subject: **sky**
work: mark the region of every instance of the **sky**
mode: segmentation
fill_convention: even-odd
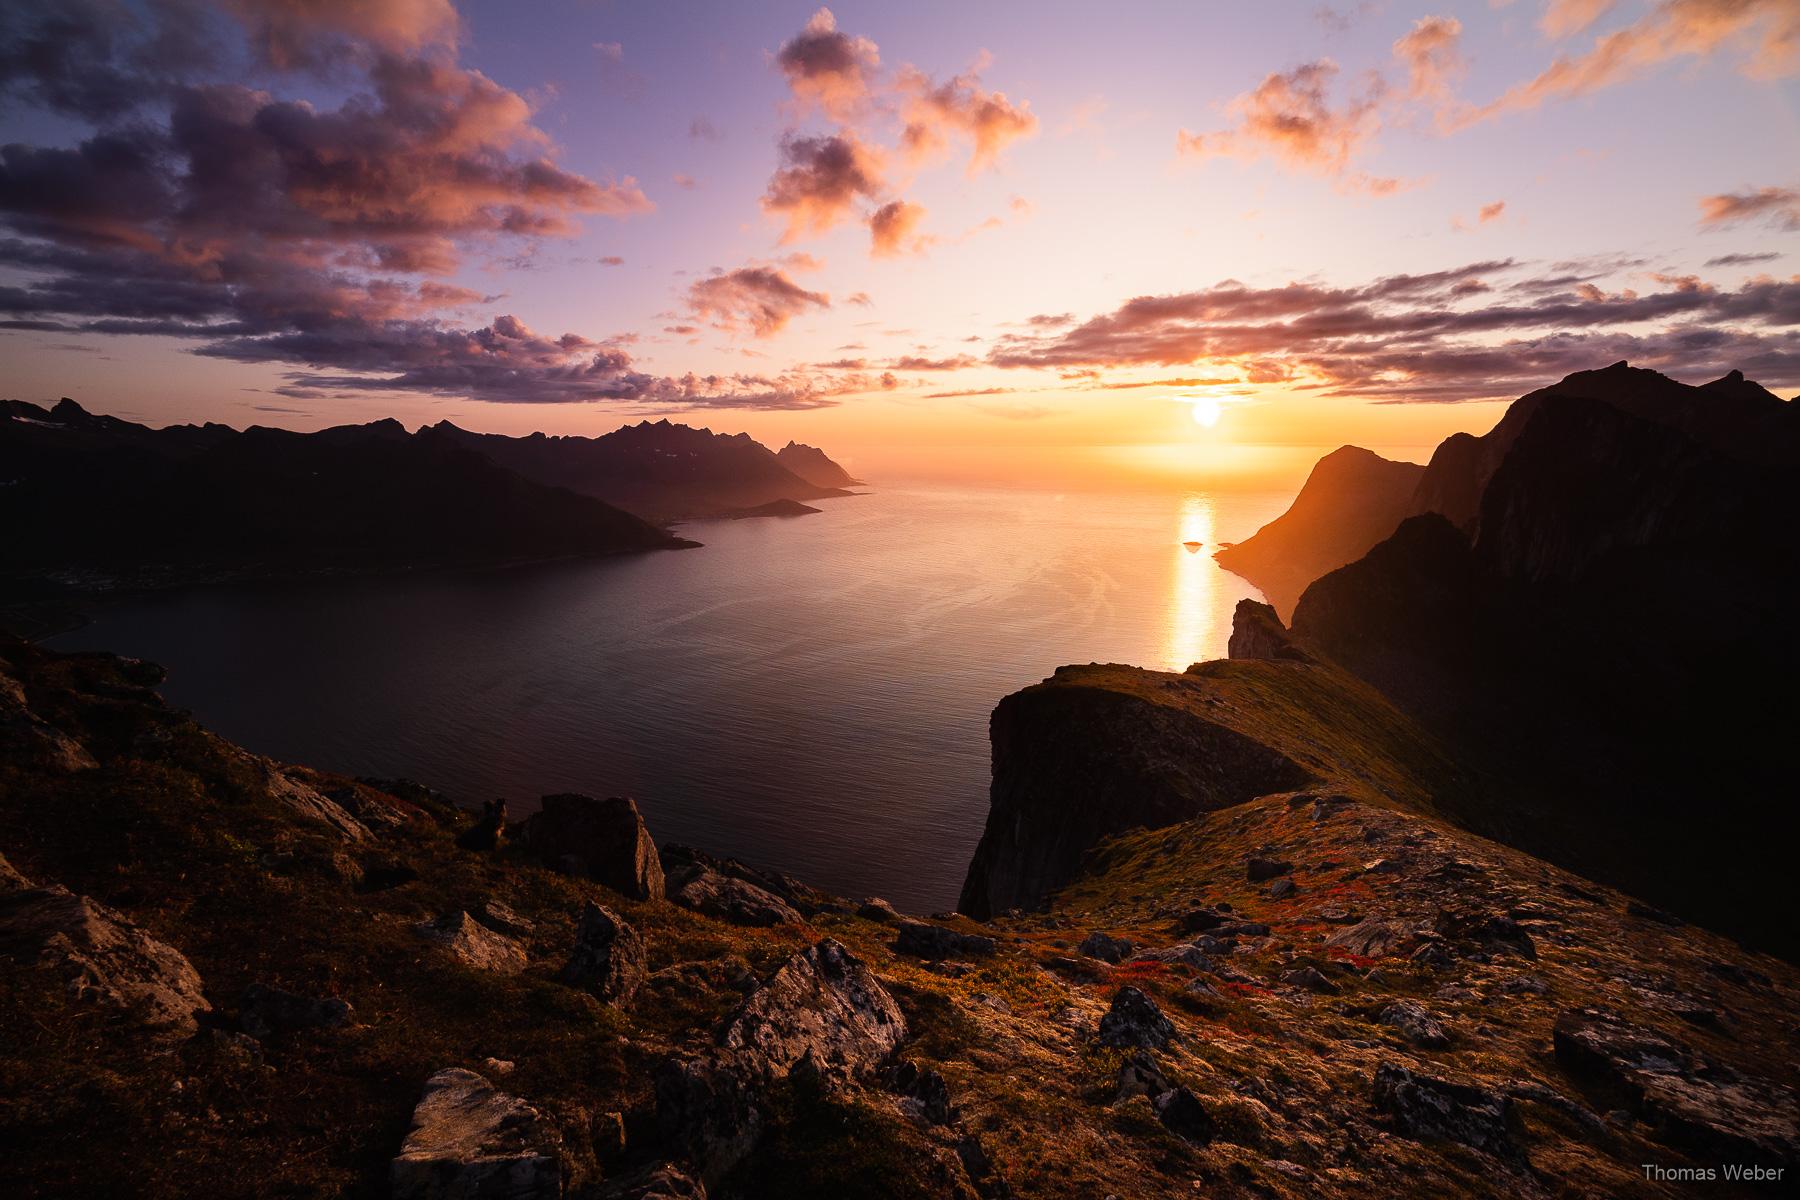
[[[1800,389],[1800,12],[1795,0],[1373,0],[1358,4],[647,4],[390,0],[12,0],[0,21],[0,391],[163,424],[206,420],[308,429],[387,416],[498,431],[596,434],[647,417],[820,445],[867,477],[1001,478],[1046,483],[1268,484],[1346,441],[1419,460],[1448,432],[1489,428],[1506,400],[1572,372],[1626,359],[1697,383],[1737,367],[1785,395]]]

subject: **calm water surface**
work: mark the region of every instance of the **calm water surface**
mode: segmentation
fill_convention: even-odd
[[[1224,654],[1235,601],[1256,592],[1211,561],[1218,541],[1243,539],[1286,506],[1286,494],[1099,495],[899,488],[822,503],[823,513],[798,519],[698,522],[683,527],[704,549],[526,569],[200,590],[109,607],[88,627],[52,640],[60,648],[102,648],[159,661],[170,670],[163,694],[227,737],[272,756],[341,772],[418,778],[466,803],[504,794],[515,817],[555,791],[635,795],[653,834],[788,871],[833,891],[884,895],[906,910],[950,908],[986,815],[988,713],[1000,698],[1069,662],[1114,661],[1171,669]]]

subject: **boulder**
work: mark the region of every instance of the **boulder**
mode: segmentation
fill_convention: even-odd
[[[417,934],[426,940],[442,947],[464,964],[473,968],[511,974],[524,970],[528,963],[528,957],[523,947],[509,937],[489,929],[464,911],[459,910],[415,927]]]
[[[1537,958],[1535,943],[1527,930],[1511,917],[1490,912],[1446,909],[1439,913],[1435,925],[1436,932],[1454,941],[1474,944],[1487,952],[1513,954],[1532,960]]]
[[[484,802],[482,810],[471,827],[460,834],[455,841],[462,848],[478,852],[499,850],[504,843],[507,823],[507,801],[503,798]]]
[[[706,1190],[700,1182],[672,1164],[662,1164],[645,1171],[636,1173],[623,1180],[611,1183],[602,1194],[608,1200],[707,1200]]]
[[[535,856],[567,872],[592,879],[629,898],[639,900],[663,899],[665,891],[664,870],[634,800],[621,797],[600,799],[578,794],[545,795],[540,809],[520,825],[520,839]]]
[[[1340,931],[1327,939],[1325,945],[1362,957],[1381,957],[1392,953],[1415,940],[1416,935],[1411,925],[1404,922],[1371,917]]]
[[[1425,1076],[1393,1063],[1380,1063],[1374,1075],[1373,1099],[1376,1110],[1389,1114],[1398,1133],[1415,1140],[1449,1140],[1504,1159],[1522,1156],[1510,1130],[1511,1102],[1507,1097],[1482,1087]]]
[[[239,1004],[239,1028],[248,1035],[260,1039],[274,1035],[307,1030],[337,1029],[349,1026],[355,1016],[351,1005],[339,998],[313,998],[256,982],[245,989]]]
[[[837,1087],[852,1079],[866,1077],[887,1060],[906,1036],[906,1023],[898,1005],[858,958],[829,938],[790,959],[742,1003],[723,1028],[715,1048],[699,1057],[671,1060],[657,1074],[654,1084],[658,1125],[663,1137],[698,1163],[704,1178],[715,1180],[750,1151],[767,1123],[767,1091],[796,1070],[805,1069],[826,1087]]]
[[[490,898],[481,902],[471,913],[475,920],[495,932],[516,940],[528,938],[536,929],[535,922],[522,916],[504,903]]]
[[[259,778],[267,795],[299,817],[324,827],[344,843],[363,843],[373,841],[375,837],[368,828],[345,808],[309,785],[291,777],[274,761],[239,751],[236,756],[249,771]]]
[[[1251,882],[1263,882],[1290,873],[1294,867],[1291,862],[1262,857],[1252,857],[1247,860],[1246,867],[1247,878]]]
[[[881,923],[898,925],[904,919],[887,900],[876,897],[870,897],[857,908],[856,915],[863,919]]]
[[[1585,1008],[1562,1012],[1552,1029],[1555,1060],[1570,1075],[1623,1101],[1625,1110],[1644,1123],[1658,1140],[1699,1157],[1800,1168],[1800,1105],[1793,1090],[1772,1081],[1746,1077],[1693,1051],[1683,1042],[1654,1029],[1635,1024],[1607,1009]]]
[[[467,1069],[453,1068],[437,1072],[426,1084],[400,1152],[390,1165],[391,1196],[397,1200],[556,1200],[563,1194],[559,1138],[551,1124],[535,1109],[518,1098],[498,1091],[483,1077]]]
[[[1109,963],[1119,963],[1132,954],[1135,948],[1134,943],[1128,939],[1118,938],[1096,931],[1088,935],[1077,948],[1079,953]]]
[[[1272,899],[1286,899],[1292,897],[1296,892],[1297,886],[1291,878],[1283,877],[1274,881],[1267,890],[1267,895]]]
[[[1163,1072],[1149,1055],[1141,1053],[1134,1055],[1120,1066],[1117,1078],[1117,1091],[1114,1100],[1116,1104],[1140,1095],[1153,1098],[1171,1090],[1172,1085]]]
[[[1399,1001],[1389,1005],[1380,1012],[1377,1018],[1379,1024],[1395,1029],[1409,1043],[1420,1048],[1439,1049],[1448,1046],[1450,1040],[1441,1023],[1422,1006],[1412,1001]]]
[[[1204,1145],[1212,1141],[1216,1127],[1211,1116],[1190,1090],[1184,1087],[1175,1087],[1152,1098],[1152,1106],[1160,1122],[1172,1133],[1183,1140],[1196,1145]]]
[[[951,1124],[956,1113],[950,1099],[947,1083],[939,1072],[922,1066],[909,1059],[898,1064],[888,1072],[886,1082],[889,1090],[899,1096],[901,1106],[909,1115],[926,1124],[941,1126]]]
[[[962,957],[980,957],[993,955],[997,945],[991,937],[964,933],[926,922],[907,921],[900,926],[894,948],[897,952],[931,960],[939,960]]]
[[[1136,987],[1126,985],[1116,992],[1108,1012],[1102,1016],[1099,1025],[1099,1040],[1104,1045],[1117,1048],[1165,1048],[1176,1035],[1174,1027],[1151,998]]]
[[[712,917],[739,925],[766,927],[786,923],[799,923],[805,920],[799,911],[775,894],[753,883],[706,868],[700,868],[687,876],[669,895],[669,899],[682,906]]]
[[[1280,982],[1289,986],[1320,994],[1336,994],[1340,989],[1313,966],[1303,965],[1289,970],[1279,976]]]
[[[210,1011],[197,970],[177,949],[155,938],[113,909],[59,886],[31,887],[23,876],[7,867],[7,885],[0,889],[0,956],[21,963],[34,962],[58,975],[75,997],[125,1016],[156,1042],[184,1039],[196,1032],[198,1015]]]
[[[587,990],[606,1003],[624,1004],[629,1002],[643,983],[648,972],[643,941],[634,928],[615,912],[589,901],[584,909],[571,955],[560,976],[563,982]]]

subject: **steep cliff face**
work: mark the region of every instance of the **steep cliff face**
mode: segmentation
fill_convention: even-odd
[[[839,464],[828,456],[822,449],[791,440],[776,453],[777,460],[791,472],[815,486],[835,489],[861,485],[861,481],[854,478]]]
[[[1344,446],[1318,461],[1290,508],[1251,537],[1215,553],[1218,564],[1258,586],[1285,620],[1307,584],[1334,568],[1355,560],[1388,534],[1411,512],[1412,497],[1425,469],[1416,464],[1392,461],[1355,446]]]
[[[1051,891],[1073,877],[1084,853],[1104,837],[1138,827],[1160,827],[1270,791],[1302,786],[1310,777],[1303,768],[1269,747],[1202,716],[1183,703],[1169,704],[1084,683],[1082,669],[1064,669],[1048,682],[1005,698],[990,717],[993,777],[988,824],[970,866],[958,909],[980,920],[1009,909],[1037,907]],[[1188,682],[1173,676],[1168,685],[1174,692],[1188,689]]]

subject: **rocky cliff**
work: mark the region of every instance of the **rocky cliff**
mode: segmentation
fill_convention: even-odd
[[[791,472],[815,486],[830,488],[845,488],[861,485],[862,481],[855,479],[840,465],[818,448],[791,440],[776,453],[777,459]]]
[[[1797,1170],[1796,969],[1423,813],[1419,795],[1357,797],[1327,787],[1281,792],[1105,841],[1042,910],[987,923],[905,916],[702,853],[663,848],[666,899],[648,884],[644,820],[624,801],[560,799],[580,861],[548,861],[489,812],[472,819],[416,783],[351,780],[264,759],[222,741],[156,700],[153,667],[98,655],[55,656],[12,643],[0,651],[0,1112],[0,1188],[7,1196],[292,1197],[893,1198],[1261,1198],[1553,1194],[1675,1198],[1689,1191],[1642,1168]],[[1234,722],[1275,686],[1266,670],[1304,682],[1329,669],[1292,662],[1214,664],[1237,684],[1200,680]],[[1335,752],[1349,754],[1381,730],[1353,723]],[[1290,758],[1329,732],[1291,724]],[[1759,1196],[1768,1186],[1726,1179],[1708,1192]],[[1134,684],[1151,696],[1186,678],[1166,675]]]

